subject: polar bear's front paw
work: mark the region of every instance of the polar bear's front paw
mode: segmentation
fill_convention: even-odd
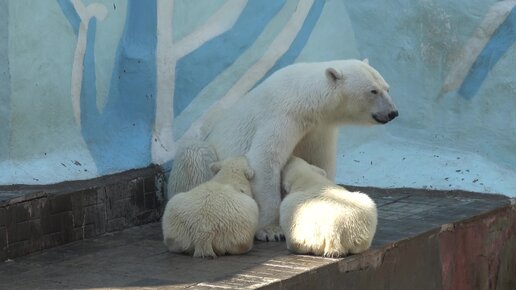
[[[280,241],[285,240],[285,237],[283,232],[280,226],[278,225],[270,225],[258,230],[255,235],[255,239],[262,241],[268,241],[266,242],[273,241]]]

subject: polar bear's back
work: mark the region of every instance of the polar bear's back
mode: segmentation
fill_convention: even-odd
[[[333,201],[339,203],[343,207],[347,207],[352,208],[359,209],[365,212],[376,212],[376,205],[374,201],[367,195],[361,192],[351,192],[340,186],[335,185],[330,187],[326,186],[319,194],[321,198],[325,198]]]
[[[282,202],[280,211],[282,215],[280,217],[286,226],[288,219],[292,221],[292,227],[300,227],[299,231],[305,231],[309,228],[314,228],[310,231],[318,232],[331,230],[337,232],[348,232],[353,226],[357,226],[357,222],[368,228],[372,221],[376,220],[376,207],[373,201],[366,195],[360,193],[340,192],[342,196],[322,195],[314,195],[303,192],[289,193]]]
[[[354,65],[364,65],[360,60],[341,60],[337,61],[314,63],[296,63],[283,68],[275,72],[260,84],[244,95],[239,98],[237,102],[220,114],[213,125],[208,124],[206,128],[210,128],[206,139],[217,148],[220,159],[224,159],[233,156],[246,154],[250,147],[257,127],[264,126],[264,124],[283,124],[285,115],[294,112],[303,114],[302,110],[306,110],[311,113],[315,110],[313,103],[314,96],[325,95],[320,92],[327,92],[327,83],[325,71],[328,67],[342,67]]]
[[[174,242],[180,249],[170,249],[176,252],[192,252],[197,245],[204,243],[208,239],[213,240],[213,248],[217,254],[224,254],[227,248],[233,246],[243,240],[252,240],[257,227],[258,217],[258,207],[255,201],[249,196],[235,190],[232,186],[209,182],[195,188],[188,192],[176,194],[167,204],[163,217],[163,227],[164,239],[167,244],[167,239]]]
[[[288,247],[295,252],[329,256],[337,256],[364,251],[369,247],[376,228],[377,220],[376,205],[366,194],[349,192],[342,188],[336,186],[328,188],[320,188],[320,192],[300,191],[289,193],[282,202],[280,212],[280,224],[286,233]]]
[[[242,193],[236,191],[232,186],[222,185],[217,185],[216,189],[202,186],[189,192],[178,194],[171,199],[171,210],[190,227],[194,228],[198,227],[202,230],[216,230],[225,228],[238,227],[239,222],[248,222],[255,219],[258,215],[258,209],[255,201],[250,197]]]

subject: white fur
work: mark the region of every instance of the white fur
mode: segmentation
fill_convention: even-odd
[[[184,146],[180,147],[176,155],[170,176],[168,186],[168,199],[172,198],[173,194],[188,191],[198,185],[211,179],[214,175],[209,165],[219,160],[214,147],[205,142],[190,141]]]
[[[370,246],[376,230],[377,222],[377,212],[375,203],[365,194],[358,192],[350,192],[341,187],[336,185],[321,174],[305,161],[293,156],[283,170],[282,182],[287,194],[281,204],[280,211],[280,224],[285,233],[288,249],[298,254],[312,254],[321,256],[334,257],[343,256],[349,253],[359,253],[367,250]]]
[[[211,164],[211,169],[217,173],[211,180],[198,186],[187,192],[177,194],[168,201],[162,221],[164,242],[168,249],[172,252],[193,254],[194,257],[213,257],[226,254],[242,254],[247,252],[252,248],[254,235],[257,228],[259,211],[256,203],[252,197],[249,179],[253,178],[253,171],[249,166],[245,157],[237,157]]]
[[[342,60],[318,63],[299,63],[288,66],[274,73],[262,83],[242,97],[235,105],[222,114],[205,141],[205,146],[213,146],[219,158],[224,159],[232,156],[246,155],[256,175],[251,185],[256,200],[260,208],[259,229],[255,236],[260,240],[279,240],[282,233],[279,223],[280,187],[280,172],[289,157],[294,154],[325,170],[330,179],[334,179],[336,164],[337,127],[343,124],[379,124],[372,116],[384,122],[388,121],[388,115],[396,109],[388,93],[388,85],[378,72],[364,61],[354,60]],[[193,166],[190,161],[188,167],[193,172],[179,176],[174,170],[169,178],[177,183],[190,183],[198,176],[208,176],[210,171],[204,166]],[[194,159],[177,154],[174,166],[180,166],[185,159]],[[172,191],[168,195],[172,195],[176,192]],[[376,89],[376,94],[371,93]],[[191,152],[195,153],[195,147]]]

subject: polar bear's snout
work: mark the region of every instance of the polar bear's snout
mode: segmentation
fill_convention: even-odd
[[[373,110],[372,117],[377,123],[385,124],[399,116],[398,110],[389,94],[385,91],[383,94],[379,94],[379,97],[375,99],[375,105],[374,103],[375,110]]]
[[[372,118],[377,122],[383,124],[385,124],[397,117],[399,114],[397,110],[394,110],[387,113],[378,113],[372,114]]]
[[[372,115],[373,119],[379,123],[384,124],[385,124],[397,117],[399,114],[397,110],[393,110],[386,114],[376,113]]]
[[[399,116],[399,114],[397,110],[393,110],[395,111],[391,111],[388,115],[390,120],[392,120],[398,116]]]

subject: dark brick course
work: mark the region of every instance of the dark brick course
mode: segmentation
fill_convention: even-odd
[[[71,211],[72,207],[71,196],[77,193],[73,193],[71,194],[66,193],[54,197],[50,199],[51,210],[50,213],[53,214],[64,212]]]
[[[0,251],[5,251],[7,246],[7,228],[5,227],[0,227]]]
[[[141,169],[85,181],[77,181],[45,186],[25,186],[17,185],[0,187],[0,261],[21,256],[37,251],[70,242],[95,237],[109,232],[118,231],[133,226],[158,221],[162,212],[164,196],[162,185],[163,173],[157,165],[147,168]]]
[[[10,218],[9,217],[9,213],[7,209],[5,208],[0,207],[0,227],[2,227],[6,226],[9,222]]]
[[[144,187],[144,191],[147,192],[152,192],[156,191],[156,184],[155,180],[151,177],[148,177],[144,179],[144,184],[143,182]]]

